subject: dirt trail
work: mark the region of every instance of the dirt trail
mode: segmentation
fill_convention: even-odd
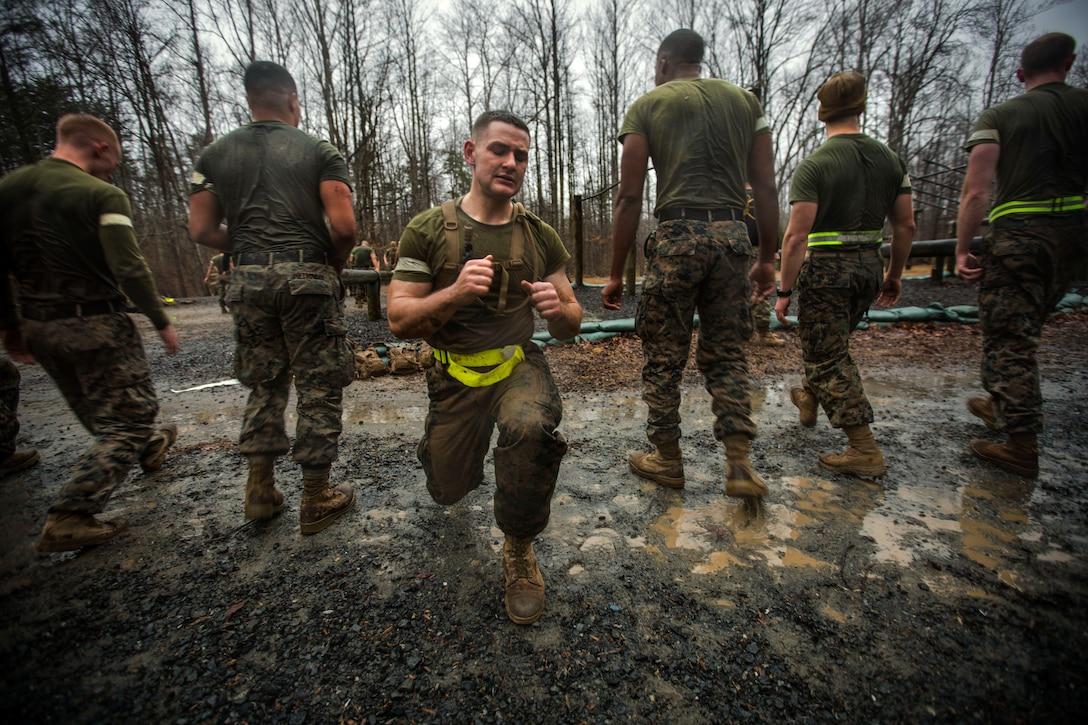
[[[493,475],[461,504],[443,509],[429,501],[414,452],[427,404],[422,375],[358,381],[346,390],[345,430],[333,477],[355,485],[356,509],[320,535],[302,538],[298,529],[299,471],[286,459],[276,466],[288,509],[267,526],[244,525],[240,504],[246,463],[234,445],[246,393],[237,385],[171,392],[230,378],[230,320],[209,299],[172,307],[184,352],[167,360],[149,326],[143,328],[166,420],[179,424],[179,443],[160,473],[130,475],[108,507],[130,526],[114,543],[72,554],[40,555],[33,549],[47,506],[88,438],[43,373],[24,365],[21,445],[40,449],[42,464],[0,482],[0,670],[0,712],[8,722],[286,722],[641,722],[1078,721],[1088,714],[1088,467],[1085,409],[1088,313],[1068,314],[1048,325],[1042,357],[1047,421],[1039,480],[1027,482],[975,462],[966,442],[988,433],[964,409],[963,398],[977,392],[978,334],[974,328],[925,325],[870,330],[854,338],[890,473],[878,482],[826,474],[815,457],[842,444],[822,415],[816,429],[800,429],[787,390],[800,379],[795,337],[782,349],[751,348],[757,423],[754,461],[773,491],[758,516],[723,495],[723,454],[711,435],[710,403],[695,372],[686,377],[683,411],[687,488],[674,492],[637,479],[626,470],[626,451],[645,448],[643,406],[637,389],[638,345],[632,338],[547,349],[564,394],[564,432],[573,445],[562,469],[550,525],[537,546],[548,589],[546,615],[532,628],[509,624],[501,603],[500,535],[491,516]]]

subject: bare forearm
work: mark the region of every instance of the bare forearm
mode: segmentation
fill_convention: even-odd
[[[610,267],[610,277],[614,279],[621,278],[624,274],[627,259],[638,229],[642,208],[641,196],[637,199],[618,197],[614,207],[612,243],[612,255]]]
[[[568,340],[578,335],[581,331],[582,309],[578,301],[563,301],[561,305],[562,313],[561,317],[548,321],[548,332],[555,338],[559,340]]]

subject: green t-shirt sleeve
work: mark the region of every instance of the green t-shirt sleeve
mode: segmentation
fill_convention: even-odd
[[[326,141],[321,141],[318,146],[324,161],[321,174],[321,181],[341,181],[352,190],[348,167],[341,153],[331,144]]]
[[[965,150],[969,151],[975,146],[986,143],[1001,143],[1000,134],[998,128],[997,115],[992,109],[988,109],[981,114],[975,125],[970,136],[964,146]]]
[[[541,279],[551,275],[558,271],[564,270],[570,256],[557,232],[550,226],[541,221],[534,232],[541,235],[544,258],[542,268]]]
[[[116,195],[111,195],[100,207],[98,234],[107,264],[121,288],[132,301],[151,321],[158,331],[171,324],[165,312],[152,275],[140,251],[132,222],[131,204],[119,190]]]
[[[410,221],[402,234],[399,244],[399,257],[393,275],[393,279],[415,283],[433,283],[437,268],[444,264],[445,242],[441,224],[441,211],[433,209],[416,216]]]
[[[818,170],[815,164],[810,162],[806,159],[801,162],[796,169],[791,179],[789,203],[806,202],[819,203],[818,192]]]

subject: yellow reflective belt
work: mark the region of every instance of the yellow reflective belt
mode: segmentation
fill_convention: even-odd
[[[445,366],[447,372],[454,378],[468,387],[485,387],[501,381],[508,377],[519,363],[524,360],[524,352],[520,345],[510,345],[500,349],[490,349],[476,353],[460,354],[434,349],[434,357]],[[478,372],[470,367],[497,366],[486,372]]]
[[[808,246],[827,246],[849,244],[868,244],[873,243],[878,244],[883,241],[881,229],[872,231],[830,232],[809,233],[808,238]]]
[[[1084,196],[1069,196],[1054,199],[1034,201],[1024,201],[1014,200],[994,207],[990,212],[988,220],[991,224],[997,219],[1009,214],[1018,213],[1059,213],[1085,210]]]

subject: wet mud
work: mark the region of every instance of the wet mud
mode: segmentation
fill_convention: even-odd
[[[165,419],[180,426],[178,443],[161,472],[131,473],[110,502],[107,517],[123,517],[130,527],[110,544],[69,554],[38,555],[33,546],[50,501],[89,439],[42,371],[23,365],[20,445],[41,451],[41,465],[0,481],[0,670],[0,711],[8,722],[304,723],[309,722],[1073,722],[1088,714],[1088,461],[1085,407],[1088,312],[1048,324],[1042,357],[1046,421],[1038,480],[1025,480],[979,463],[966,449],[970,438],[993,436],[964,409],[964,398],[977,393],[978,331],[920,326],[912,332],[874,330],[854,341],[877,420],[874,431],[890,472],[877,481],[830,474],[817,466],[817,455],[841,448],[845,438],[821,417],[816,428],[801,428],[787,391],[800,380],[796,337],[786,333],[786,349],[752,348],[757,438],[752,460],[772,491],[758,508],[724,497],[724,453],[711,435],[710,402],[696,375],[686,377],[682,407],[686,487],[676,492],[639,479],[627,471],[626,452],[647,449],[631,338],[547,350],[565,396],[564,433],[569,441],[549,524],[536,546],[548,589],[545,615],[530,628],[510,624],[502,607],[501,533],[493,526],[491,460],[484,485],[452,508],[430,502],[414,452],[427,407],[422,375],[359,380],[346,390],[343,444],[332,477],[355,486],[355,510],[317,536],[302,537],[297,524],[300,470],[286,458],[277,462],[277,481],[288,497],[285,513],[268,524],[246,524],[241,513],[246,464],[235,443],[247,392],[234,384],[185,390],[230,379],[230,323],[210,298],[172,307],[184,350],[176,360],[161,356],[153,330],[143,327]],[[906,347],[927,350],[919,363]]]

